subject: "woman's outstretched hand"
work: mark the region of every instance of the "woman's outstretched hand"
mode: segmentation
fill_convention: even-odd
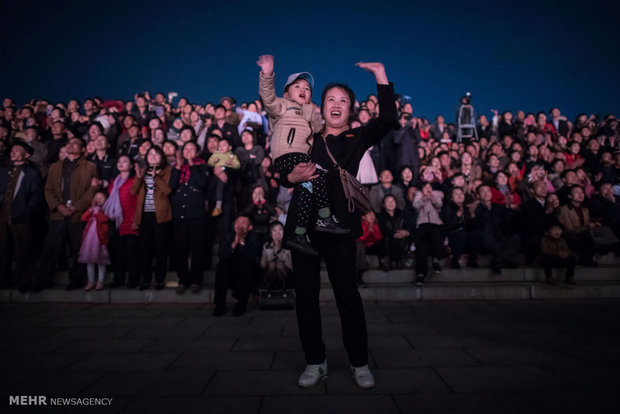
[[[258,58],[257,65],[260,67],[263,74],[269,76],[273,73],[274,67],[274,56],[272,55],[262,55]]]
[[[359,62],[355,65],[372,73],[375,76],[377,84],[387,85],[389,82],[386,74],[384,65],[379,62]]]

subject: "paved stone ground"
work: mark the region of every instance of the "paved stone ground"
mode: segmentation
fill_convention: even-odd
[[[338,312],[333,304],[323,304],[324,337],[328,348],[329,378],[310,390],[297,388],[296,379],[304,365],[293,311],[261,311],[252,307],[244,317],[211,317],[211,305],[170,305],[0,304],[0,379],[0,412],[125,413],[381,413],[575,413],[620,413],[620,300],[473,302],[366,303],[370,346],[370,361],[378,386],[369,392],[358,389],[349,377],[346,356],[342,348]],[[9,407],[9,395],[42,395],[48,397],[113,397],[111,407]]]

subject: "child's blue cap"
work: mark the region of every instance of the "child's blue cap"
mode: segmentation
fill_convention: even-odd
[[[307,81],[309,84],[312,91],[314,87],[314,79],[312,75],[310,73],[306,72],[301,72],[299,73],[294,73],[289,76],[286,82],[284,87],[284,91],[286,91],[288,87],[289,86],[297,80],[299,79],[303,79]]]

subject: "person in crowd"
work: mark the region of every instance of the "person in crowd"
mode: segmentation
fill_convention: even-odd
[[[495,175],[494,184],[491,188],[492,194],[492,202],[513,209],[518,209],[521,204],[521,198],[518,193],[511,190],[508,181],[508,176],[506,172],[502,171],[498,171]]]
[[[395,126],[397,119],[393,88],[389,83],[382,63],[358,63],[357,65],[373,74],[378,86],[380,115],[366,125],[352,130],[349,126],[354,117],[355,94],[348,86],[341,84],[328,84],[321,95],[321,111],[326,125],[321,134],[315,134],[310,163],[299,164],[285,177],[280,177],[281,183],[288,187],[307,181],[316,174],[316,163],[328,169],[328,181],[334,185],[328,186],[329,198],[332,202],[336,215],[352,233],[343,236],[316,232],[309,235],[319,254],[317,257],[292,251],[293,273],[296,295],[296,311],[299,331],[307,366],[297,381],[300,387],[312,387],[327,376],[326,350],[322,338],[319,306],[320,276],[320,262],[324,259],[341,317],[344,345],[348,354],[354,380],[358,386],[365,389],[374,387],[375,380],[368,366],[368,345],[364,307],[357,287],[355,240],[362,235],[359,213],[348,211],[348,203],[341,185],[338,169],[334,165],[327,152],[327,145],[340,166],[355,175],[362,157],[366,150],[377,143]],[[294,232],[294,226],[287,221],[284,234],[288,237]],[[289,211],[289,216],[297,215],[294,200]]]
[[[214,316],[223,316],[226,311],[226,297],[228,288],[232,288],[232,295],[237,301],[232,312],[232,316],[242,316],[246,311],[251,289],[256,281],[257,273],[257,266],[260,253],[260,246],[254,232],[252,232],[251,217],[240,215],[234,220],[234,231],[221,240],[219,250],[219,261],[216,268],[214,294]]]
[[[414,181],[414,174],[411,167],[407,166],[402,166],[399,172],[399,179],[395,186],[400,187],[403,193],[406,194],[407,190],[411,187],[417,185]]]
[[[128,139],[123,142],[120,146],[118,151],[119,155],[122,154],[128,154],[133,159],[138,153],[140,145],[142,144],[141,129],[140,125],[138,123],[134,123],[129,126],[127,131],[128,133]]]
[[[147,126],[149,121],[155,114],[149,110],[149,105],[150,97],[148,92],[136,94],[135,100],[135,104],[131,111],[131,114],[139,125],[141,127]]]
[[[253,228],[259,243],[261,247],[268,237],[270,222],[277,218],[277,215],[275,207],[265,199],[265,194],[264,190],[261,186],[257,185],[253,188],[251,195],[251,200],[240,213],[251,218],[253,224]]]
[[[417,217],[415,243],[416,247],[415,256],[415,271],[416,275],[415,282],[418,285],[422,285],[426,277],[428,269],[428,257],[431,256],[432,260],[432,266],[435,273],[440,273],[442,269],[439,261],[442,257],[443,253],[443,231],[442,227],[443,223],[441,219],[440,214],[443,203],[443,192],[434,190],[431,183],[427,182],[420,185],[420,190],[416,194],[413,203],[414,208],[417,210]]]
[[[25,128],[24,130],[23,141],[32,147],[34,151],[32,155],[29,160],[32,164],[38,168],[43,176],[47,175],[48,164],[46,162],[48,157],[46,144],[40,141],[40,138],[36,126],[32,125]]]
[[[288,175],[298,163],[309,163],[313,144],[313,134],[318,133],[323,127],[316,105],[311,102],[314,79],[310,73],[304,72],[291,74],[285,84],[283,98],[277,97],[275,91],[274,58],[270,55],[261,55],[257,63],[261,70],[259,77],[259,92],[271,121],[273,131],[270,144],[274,167],[280,175]],[[287,247],[305,253],[318,254],[308,239],[307,230],[311,225],[317,231],[338,234],[347,234],[350,230],[340,226],[338,220],[333,216],[326,190],[327,184],[325,170],[317,170],[317,177],[306,183],[296,186],[295,190],[299,195],[298,214],[295,218],[295,235],[287,240]]]
[[[34,254],[33,225],[37,220],[40,214],[43,201],[43,182],[39,170],[27,161],[34,151],[32,147],[22,142],[18,141],[11,146],[10,155],[10,166],[0,166],[0,253],[0,287],[10,287],[15,284],[22,294],[30,289],[34,275]],[[11,272],[13,259],[16,264],[15,273]]]
[[[382,242],[383,246],[380,264],[383,271],[388,271],[392,268],[403,269],[403,257],[409,247],[408,243],[410,234],[405,225],[405,218],[401,209],[397,207],[396,198],[392,195],[388,195],[384,197],[382,210],[378,217],[382,238]]]
[[[440,217],[444,225],[444,229],[447,235],[449,245],[451,252],[451,267],[454,269],[461,269],[460,259],[468,240],[468,233],[471,216],[470,212],[465,203],[465,194],[463,188],[459,187],[453,187],[450,193],[450,200],[442,206]]]
[[[82,138],[87,144],[96,139],[99,135],[103,135],[105,132],[103,127],[101,123],[96,121],[95,122],[91,122],[88,128],[87,132]]]
[[[614,196],[613,185],[608,182],[604,182],[600,185],[596,194],[592,197],[588,203],[592,219],[600,222],[602,226],[608,226],[612,230],[616,237],[620,239],[620,197]]]
[[[58,160],[58,155],[60,148],[65,146],[68,142],[68,138],[66,133],[66,129],[65,125],[63,121],[58,120],[53,122],[51,126],[51,138],[46,142],[47,148],[47,158],[46,162],[49,166]]]
[[[157,147],[163,148],[163,145],[167,138],[166,134],[164,129],[160,127],[156,127],[152,132],[151,136],[151,140],[154,146],[159,146]]]
[[[549,226],[541,240],[541,245],[540,249],[542,254],[542,261],[546,279],[546,283],[552,285],[556,284],[552,274],[552,267],[566,267],[565,282],[574,286],[575,282],[574,276],[576,263],[576,259],[569,247],[566,241],[562,236],[562,228],[557,222]]]
[[[137,196],[132,194],[130,190],[135,179],[133,161],[127,154],[119,156],[115,167],[119,173],[110,183],[108,190],[109,195],[103,207],[103,211],[114,225],[114,229],[110,244],[112,248],[111,257],[114,275],[110,287],[114,288],[125,286],[127,274],[128,275],[126,287],[131,290],[139,285],[139,259],[140,255],[139,246],[139,236],[138,229],[134,221],[137,204]]]
[[[410,113],[404,113],[400,114],[399,121],[400,129],[394,132],[394,136],[393,138],[397,148],[396,161],[397,168],[403,168],[404,166],[408,166],[412,169],[413,175],[412,181],[414,185],[418,183],[420,166],[421,164],[418,149],[418,137],[415,132],[415,126],[414,121]]]
[[[379,258],[383,258],[383,244],[381,241],[383,237],[375,213],[371,210],[362,216],[362,235],[358,238],[356,243],[357,279],[358,286],[362,287],[366,286],[363,276],[364,271],[368,269],[367,256],[373,254]]]
[[[239,160],[241,166],[240,168],[237,191],[238,197],[238,205],[241,210],[248,205],[253,186],[258,183],[260,166],[265,156],[264,148],[255,144],[254,134],[252,130],[246,129],[241,132],[241,140],[244,145],[235,149],[235,153]]]
[[[523,248],[526,258],[527,265],[531,266],[534,262],[540,251],[539,247],[541,239],[545,230],[552,224],[557,222],[557,216],[550,210],[548,210],[547,199],[548,192],[547,187],[543,181],[538,180],[530,183],[529,190],[532,195],[530,199],[521,205],[521,216],[520,220],[521,234],[523,242]]]
[[[93,141],[95,148],[95,153],[87,159],[97,165],[98,176],[104,189],[108,187],[111,181],[116,174],[115,168],[116,166],[116,159],[111,156],[109,149],[110,145],[106,135],[98,135]]]
[[[169,231],[169,224],[172,219],[172,212],[169,197],[171,190],[169,185],[171,172],[166,162],[166,157],[162,150],[157,147],[152,147],[148,152],[146,158],[148,167],[143,168],[135,164],[136,176],[130,189],[130,193],[138,198],[134,220],[134,224],[139,230],[141,244],[140,289],[144,290],[150,287],[153,275],[153,258],[155,258],[155,289],[160,290],[165,287],[166,265],[166,243]]]
[[[188,287],[194,293],[198,293],[201,289],[203,278],[205,241],[204,236],[206,231],[205,206],[207,183],[205,161],[198,157],[199,153],[198,145],[193,140],[184,144],[175,167],[171,172],[169,181],[170,195],[170,202],[172,210],[173,240],[175,255],[175,261],[179,282],[176,293],[183,294]],[[191,256],[191,271],[187,264]]]
[[[403,190],[399,187],[393,184],[393,176],[390,170],[383,170],[380,174],[379,179],[379,183],[371,187],[369,194],[370,202],[373,210],[377,213],[381,211],[384,198],[388,195],[393,195],[396,201],[398,208],[402,210],[405,205]]]
[[[570,190],[569,198],[570,202],[560,208],[559,216],[559,220],[564,230],[568,244],[572,251],[576,253],[579,258],[580,265],[591,267],[597,267],[598,265],[593,258],[595,251],[594,243],[590,234],[589,230],[596,227],[600,227],[600,222],[595,222],[590,220],[589,210],[584,204],[585,195],[584,190],[580,185],[573,185]]]
[[[483,182],[490,184],[494,182],[496,175],[501,169],[501,162],[499,156],[496,154],[492,153],[487,156],[487,161],[485,166],[482,170],[482,174],[481,179],[482,177]]]
[[[231,148],[235,148],[241,145],[240,138],[236,127],[228,122],[226,118],[226,109],[224,105],[220,104],[215,106],[214,117],[214,121],[210,128],[207,131],[207,136],[211,134],[216,130],[220,130],[222,134],[222,138],[226,139],[230,143]]]
[[[165,140],[162,146],[162,149],[166,158],[167,163],[170,168],[174,168],[176,164],[177,160],[178,145],[177,142],[169,140]]]
[[[284,225],[278,221],[273,221],[269,227],[269,232],[271,240],[264,243],[260,261],[260,266],[263,272],[263,285],[268,289],[286,289],[291,285],[290,281],[292,273],[292,269],[291,252],[283,247]]]
[[[218,150],[218,146],[220,138],[220,136],[216,134],[211,134],[206,137],[206,143],[201,154],[201,158],[207,160]]]
[[[104,192],[99,191],[95,193],[90,208],[82,214],[81,220],[86,223],[82,237],[82,243],[80,248],[78,261],[86,265],[88,282],[84,288],[85,291],[98,290],[103,290],[106,268],[110,263],[110,258],[107,246],[109,242],[109,228],[108,223],[109,219],[105,214],[102,209],[107,197]],[[95,265],[97,268],[97,279],[95,283]]]
[[[72,266],[69,272],[69,283],[65,289],[72,290],[82,287],[85,276],[84,266],[78,262],[78,258],[84,224],[81,220],[81,216],[90,206],[95,193],[98,189],[99,183],[96,165],[82,157],[85,149],[84,142],[79,138],[71,138],[66,147],[67,158],[51,165],[49,170],[45,187],[45,198],[50,211],[48,231],[46,235],[41,256],[39,272],[34,283],[33,290],[38,291],[51,286],[57,261],[64,245],[63,241],[67,235],[70,243],[70,253],[72,261]]]
[[[486,184],[482,184],[477,187],[477,192],[479,200],[472,205],[471,237],[469,263],[469,267],[478,267],[477,258],[480,249],[493,255],[491,266],[494,273],[499,274],[503,266],[516,267],[516,259],[521,240],[518,235],[514,233],[515,217],[515,211],[507,207],[492,203],[492,192],[490,186]]]
[[[556,192],[560,201],[560,205],[566,205],[570,203],[570,196],[571,190],[574,185],[578,185],[576,171],[571,169],[567,169],[562,172],[560,176],[561,180],[561,185]]]
[[[221,139],[218,144],[218,149],[208,160],[207,165],[213,168],[218,167],[225,169],[239,170],[241,165],[237,156],[233,154],[231,146],[228,140],[224,139]],[[220,180],[217,184],[216,195],[216,203],[212,213],[213,216],[219,216],[222,212],[223,194],[225,190],[226,182]]]
[[[183,120],[180,118],[175,118],[173,122],[172,122],[167,134],[167,140],[174,141],[178,141],[180,138],[180,134],[181,130],[184,126]]]

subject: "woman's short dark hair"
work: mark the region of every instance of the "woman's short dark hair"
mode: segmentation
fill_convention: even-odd
[[[168,143],[174,146],[176,150],[177,148],[178,150],[178,144],[173,140],[166,139],[162,144],[162,148],[166,143]]]
[[[196,133],[193,127],[189,126],[185,125],[187,126],[184,126],[180,129],[179,134],[180,135],[186,130],[190,130],[191,134],[192,140],[196,140]]]
[[[198,145],[195,141],[187,141],[182,145],[181,150],[183,150],[186,146],[190,144],[195,146],[198,151],[200,149]]]
[[[269,225],[269,233],[271,233],[272,229],[277,226],[280,226],[284,228],[284,224],[281,222],[277,220],[273,220]]]
[[[92,126],[96,126],[99,130],[101,135],[102,134],[104,133],[104,129],[102,124],[101,123],[97,121],[94,121],[90,123],[88,129],[89,129],[89,131]]]
[[[356,120],[357,114],[355,108],[355,103],[356,101],[355,94],[352,89],[348,86],[344,84],[340,83],[330,83],[326,85],[321,94],[321,112],[322,114],[325,98],[327,93],[330,89],[335,88],[339,88],[345,91],[348,96],[350,100],[349,111],[349,118],[348,122],[350,123]]]
[[[382,206],[388,198],[390,198],[394,199],[395,203],[397,201],[395,196],[392,194],[388,194],[384,196],[382,202]]]

